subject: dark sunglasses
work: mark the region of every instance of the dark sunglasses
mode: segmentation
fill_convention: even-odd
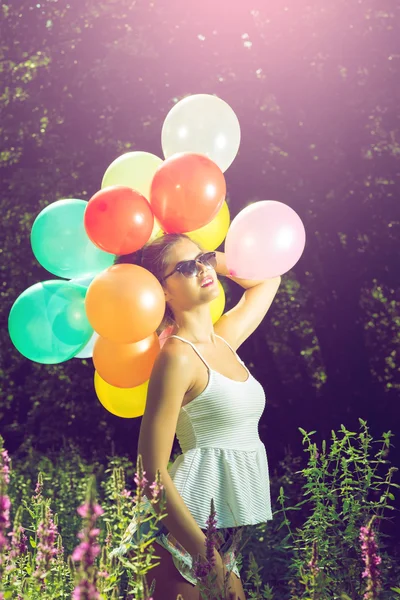
[[[217,263],[216,256],[216,252],[208,252],[201,254],[195,259],[187,260],[179,262],[171,273],[170,273],[161,279],[165,280],[176,272],[179,272],[183,275],[188,278],[192,277],[197,276],[200,271],[197,263],[199,262],[203,265],[210,268],[215,268]]]

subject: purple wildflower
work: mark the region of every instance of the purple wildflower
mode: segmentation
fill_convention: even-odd
[[[43,485],[43,476],[41,472],[39,472],[35,490],[34,500],[38,502],[40,501],[42,497]]]
[[[375,517],[372,517],[368,525],[360,528],[360,535],[362,555],[365,565],[365,569],[361,576],[367,578],[367,585],[366,590],[363,596],[364,600],[376,600],[376,599],[381,588],[381,582],[379,577],[380,573],[378,567],[381,562],[381,558],[378,554],[378,550],[375,538],[375,534],[372,528],[372,524]]]
[[[100,505],[95,502],[94,485],[94,480],[92,479],[88,488],[88,495],[85,503],[77,509],[78,514],[85,520],[84,527],[77,537],[81,540],[80,544],[74,550],[72,556],[73,561],[80,563],[80,567],[79,572],[80,580],[73,592],[72,600],[96,600],[100,598],[96,585],[95,559],[99,555],[101,550],[100,546],[97,542],[97,538],[100,532],[99,528],[95,526],[97,518],[103,514],[104,512]]]
[[[137,486],[137,494],[134,495],[133,501],[137,503],[140,503],[141,498],[144,491],[148,482],[147,478],[145,477],[146,471],[143,471],[140,464],[137,472],[135,473],[134,480]]]
[[[11,506],[10,498],[6,495],[2,495],[1,497],[0,495],[0,529],[2,528],[6,529],[10,526],[9,515],[9,510]]]
[[[140,475],[137,473],[135,473],[135,475],[134,479],[135,483],[143,489],[147,485],[148,481],[146,477],[145,478],[146,471],[143,471],[140,478]]]
[[[72,593],[72,600],[100,600],[101,597],[94,584],[86,579],[82,579],[79,583],[74,589]]]
[[[56,546],[56,542],[58,533],[56,525],[54,523],[52,516],[52,512],[48,504],[44,504],[43,509],[43,516],[41,521],[39,522],[37,530],[37,540],[36,569],[32,576],[42,580],[42,589],[45,589],[45,574],[49,571],[52,559],[58,554],[58,550]]]
[[[194,562],[193,570],[196,577],[201,579],[207,576],[211,570],[211,569],[215,567],[215,558],[214,554],[215,542],[215,538],[217,531],[216,526],[217,522],[216,518],[216,514],[213,497],[211,500],[211,511],[207,520],[206,537],[205,546],[206,544],[206,562],[204,563],[196,559]]]
[[[61,535],[58,535],[57,544],[57,552],[60,563],[63,563],[64,555],[64,548],[62,544],[62,540]]]
[[[314,540],[312,546],[312,555],[311,559],[308,563],[308,565],[313,576],[315,577],[318,573],[320,569],[317,563],[318,561],[317,542],[318,541]]]
[[[12,561],[26,553],[28,549],[27,543],[28,539],[25,533],[25,529],[20,525],[14,526],[14,528],[8,535],[11,539],[11,549],[9,553],[9,561],[13,562]]]
[[[107,530],[107,535],[105,541],[105,547],[109,547],[111,545],[112,541],[112,531],[110,527],[108,525]]]
[[[215,545],[215,537],[217,533],[216,525],[217,525],[216,513],[214,504],[214,500],[212,497],[211,502],[211,511],[210,515],[207,520],[206,539],[206,556],[212,567],[216,566],[215,565],[214,549]]]
[[[6,531],[10,526],[10,512],[9,512],[11,504],[10,500],[7,494],[6,495],[8,485],[10,480],[10,459],[6,450],[3,445],[3,439],[0,435],[0,554],[4,548],[8,548],[8,541],[6,537]]]
[[[91,531],[83,533],[77,534],[80,539],[90,538],[81,542],[73,552],[72,559],[76,562],[81,562],[83,566],[89,567],[93,566],[96,558],[100,552],[100,545],[91,542],[93,538],[94,541],[93,529]]]
[[[8,453],[6,449],[2,448],[0,453],[1,457],[0,462],[0,480],[4,482],[7,486],[9,484],[10,478],[10,459],[8,455]]]
[[[10,526],[10,510],[11,504],[10,499],[7,494],[7,488],[10,478],[10,460],[7,451],[4,447],[4,442],[2,436],[0,436],[0,581],[1,581],[6,559],[5,554],[9,547],[9,542],[7,538],[7,530]]]

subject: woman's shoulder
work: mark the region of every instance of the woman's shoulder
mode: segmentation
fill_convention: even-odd
[[[175,338],[166,340],[157,357],[152,370],[151,379],[164,380],[164,379],[176,381],[178,379],[181,384],[185,385],[185,390],[189,389],[196,376],[196,364],[193,356],[193,352],[189,345]]]
[[[160,348],[160,353],[166,361],[179,362],[183,365],[192,364],[193,362],[193,351],[189,344],[180,340],[180,339],[172,337],[168,337],[165,341],[161,349]]]

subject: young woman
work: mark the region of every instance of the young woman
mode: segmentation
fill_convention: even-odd
[[[236,353],[237,348],[252,334],[263,319],[277,292],[281,278],[259,281],[247,280],[231,277],[226,266],[224,252],[205,252],[185,234],[167,234],[146,245],[139,253],[118,257],[116,262],[131,262],[139,264],[154,274],[164,289],[166,304],[165,318],[158,331],[169,325],[174,326],[155,362],[149,383],[146,406],[141,425],[138,447],[149,484],[154,480],[159,469],[166,494],[166,516],[161,522],[156,539],[160,564],[149,571],[147,578],[149,584],[156,578],[155,600],[175,600],[179,593],[187,600],[199,600],[198,580],[193,571],[194,558],[205,559],[205,533],[213,497],[216,513],[218,534],[214,571],[216,575],[215,592],[221,593],[225,575],[229,571],[227,598],[246,600],[235,559],[235,549],[244,527],[272,519],[270,500],[268,463],[264,445],[258,436],[258,423],[265,407],[265,396],[261,384],[252,376]],[[213,326],[209,304],[219,294],[217,275],[229,277],[246,289],[239,303],[225,314]],[[127,553],[136,525],[132,522],[116,555]],[[182,453],[167,470],[175,434],[179,441]],[[146,488],[146,502],[152,493]]]

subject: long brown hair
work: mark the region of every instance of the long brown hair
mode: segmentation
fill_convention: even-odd
[[[114,264],[136,264],[148,270],[161,282],[168,264],[168,254],[172,247],[178,242],[183,239],[189,239],[199,247],[199,250],[204,250],[200,246],[184,233],[167,233],[157,238],[151,242],[146,243],[142,248],[135,252],[128,254],[117,256],[114,261]],[[157,330],[157,334],[161,333],[165,328],[175,323],[173,312],[167,302],[165,312],[161,323]]]

